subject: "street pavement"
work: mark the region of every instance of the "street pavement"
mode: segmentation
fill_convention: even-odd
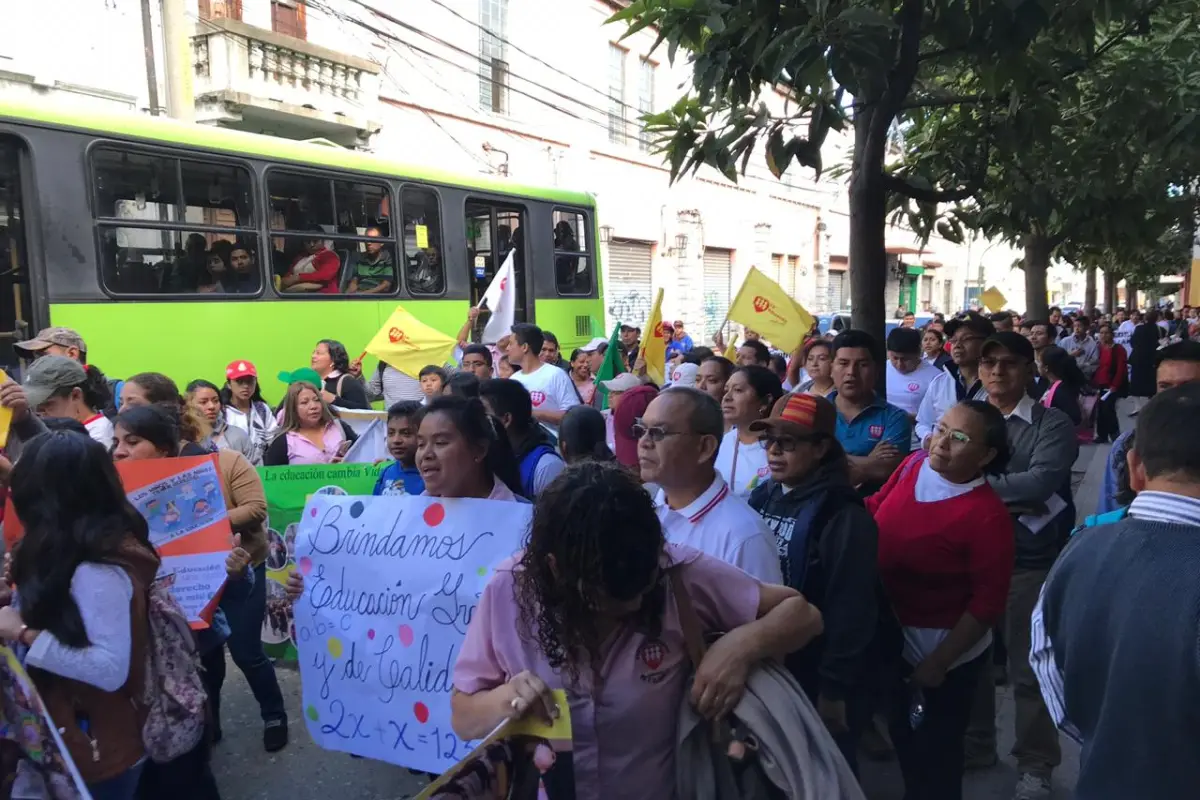
[[[291,744],[278,754],[265,754],[261,742],[261,726],[257,706],[240,671],[230,661],[222,706],[224,740],[215,747],[213,763],[223,800],[400,800],[416,794],[425,783],[404,769],[317,748],[306,731],[300,705],[300,678],[295,666],[279,665],[277,671],[290,716]],[[1009,688],[997,689],[1000,762],[992,768],[967,774],[964,800],[1010,800],[1018,777],[1013,759],[1007,754],[1013,742],[1013,705]],[[1080,518],[1094,511],[1100,488],[1108,446],[1083,446],[1073,472],[1073,484]],[[901,800],[904,788],[896,762],[877,763],[863,759],[861,781],[869,800]],[[1063,763],[1054,774],[1054,800],[1069,799],[1078,773],[1079,746],[1062,736]],[[1130,419],[1122,418],[1122,430],[1129,428]]]

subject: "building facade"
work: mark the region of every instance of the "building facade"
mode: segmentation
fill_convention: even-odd
[[[732,296],[751,265],[769,274],[813,313],[849,308],[849,223],[845,182],[795,167],[779,181],[769,174],[759,153],[736,185],[706,168],[671,185],[668,170],[639,123],[640,115],[670,106],[687,87],[690,78],[683,59],[671,65],[649,29],[623,39],[624,26],[605,22],[621,6],[610,0],[312,0],[183,0],[191,60],[186,67],[196,122],[374,151],[399,160],[437,166],[448,171],[489,173],[520,183],[587,190],[597,196],[607,331],[616,320],[642,324],[657,290],[664,289],[664,314],[707,338],[723,323]],[[165,108],[168,97],[160,1],[43,0],[10,8],[0,39],[0,95],[144,113]],[[1003,244],[971,239],[958,245],[936,237],[924,245],[898,227],[886,237],[892,266],[886,298],[888,307],[954,313],[987,286],[998,286],[1014,309],[1024,305],[1023,274],[1012,266],[1020,254]],[[831,136],[824,162],[833,164],[848,152],[849,141]],[[51,25],[60,39],[52,49],[36,44]],[[767,102],[782,110],[786,98],[772,95]]]

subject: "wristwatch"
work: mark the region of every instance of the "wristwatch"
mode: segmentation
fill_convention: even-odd
[[[29,626],[25,624],[22,624],[19,629],[17,634],[16,641],[21,644],[26,646],[30,646],[28,642],[25,641],[25,635],[29,629]]]

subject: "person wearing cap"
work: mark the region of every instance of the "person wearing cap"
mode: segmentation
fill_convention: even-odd
[[[694,387],[699,369],[699,365],[688,361],[682,361],[674,366],[670,373],[670,378],[669,385],[674,386]]]
[[[47,355],[36,360],[26,371],[23,385],[29,406],[41,416],[73,419],[83,424],[91,438],[110,449],[113,444],[114,425],[102,412],[107,396],[107,386],[98,389],[82,364],[70,357],[63,355]]]
[[[1046,576],[1074,524],[1075,515],[1070,486],[1071,470],[1079,452],[1074,425],[1064,412],[1038,404],[1027,392],[1036,362],[1033,344],[1017,332],[996,333],[982,345],[978,372],[988,395],[988,401],[1005,415],[1010,458],[1005,474],[988,476],[988,481],[1011,511],[1015,541],[1015,560],[1006,604],[1004,641],[1008,652],[1008,674],[1013,687],[1015,710],[1015,741],[1012,752],[1021,775],[1017,797],[1027,800],[1049,798],[1051,772],[1062,761],[1057,731],[1045,705],[1029,662],[1031,614]],[[995,759],[994,676],[985,673],[980,680],[966,740],[967,763],[986,763]]]
[[[664,390],[649,404],[641,418],[631,428],[638,441],[639,468],[643,482],[657,484],[660,488],[655,499],[659,518],[668,542],[689,546],[734,565],[765,583],[781,584],[782,578],[776,540],[759,515],[731,491],[716,469],[716,460],[724,430],[721,408],[713,398],[695,388],[676,387]]]
[[[965,733],[981,672],[990,678],[992,630],[1005,614],[1014,550],[1012,521],[1003,502],[985,476],[1003,473],[1008,457],[1006,422],[1001,412],[987,402],[967,400],[951,408],[936,427],[928,454],[922,450],[910,456],[880,491],[865,501],[879,529],[879,570],[886,596],[903,630],[902,667],[893,677],[889,718],[891,734],[909,798],[962,798]],[[913,703],[920,701],[924,716],[916,726],[910,720]]]
[[[836,335],[831,345],[832,369],[835,391],[829,398],[837,410],[837,436],[847,454],[852,483],[859,486],[863,497],[873,493],[884,483],[911,449],[912,423],[903,410],[889,403],[876,392],[876,378],[882,356],[877,342],[868,332],[849,330]]]
[[[825,632],[803,650],[792,654],[785,662],[813,701],[851,768],[856,768],[858,739],[872,713],[867,683],[870,665],[881,658],[879,630],[881,625],[876,526],[850,481],[846,456],[837,438],[837,412],[832,402],[820,396],[791,392],[775,402],[768,417],[752,422],[748,429],[759,436],[766,453],[770,476],[750,493],[749,503],[776,537],[783,581],[807,598],[825,614]]]
[[[640,328],[624,323],[620,325],[619,331],[620,343],[627,355],[627,368],[631,369],[636,356],[635,355],[640,348],[640,336],[641,332]]]
[[[589,370],[593,376],[598,374],[602,366],[606,356],[609,341],[601,337],[594,337],[582,347],[578,351],[587,355]]]
[[[50,327],[40,330],[33,339],[15,343],[14,348],[24,359],[33,360],[44,356],[55,355],[68,357],[83,365],[94,385],[98,388],[102,381],[107,387],[108,397],[102,405],[102,411],[111,418],[116,413],[122,381],[106,377],[98,367],[88,364],[86,343],[80,334],[73,329],[65,327]]]
[[[245,432],[250,439],[253,447],[252,456],[248,456],[251,463],[257,466],[262,464],[262,458],[267,446],[273,438],[278,427],[278,421],[270,406],[263,398],[256,368],[252,361],[238,360],[229,363],[225,369],[226,382],[220,394],[225,422],[231,427]]]
[[[692,339],[685,331],[683,320],[675,320],[672,333],[666,348],[666,355],[669,359],[673,353],[685,354],[693,348],[694,344]]]
[[[983,342],[995,332],[994,324],[981,314],[969,313],[955,318],[946,323],[944,331],[950,347],[951,363],[947,363],[941,373],[931,379],[917,412],[915,426],[915,436],[925,450],[935,426],[948,409],[965,399],[982,400],[987,399],[987,393],[979,377],[979,358]]]

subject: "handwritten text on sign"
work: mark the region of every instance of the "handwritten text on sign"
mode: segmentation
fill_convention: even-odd
[[[419,497],[346,497],[314,495],[305,508],[296,541],[297,566],[305,576],[305,591],[294,607],[306,724],[318,745],[435,773],[446,770],[470,751],[470,743],[459,741],[450,728],[450,698],[453,668],[479,598],[495,567],[521,548],[532,506],[510,502]]]

